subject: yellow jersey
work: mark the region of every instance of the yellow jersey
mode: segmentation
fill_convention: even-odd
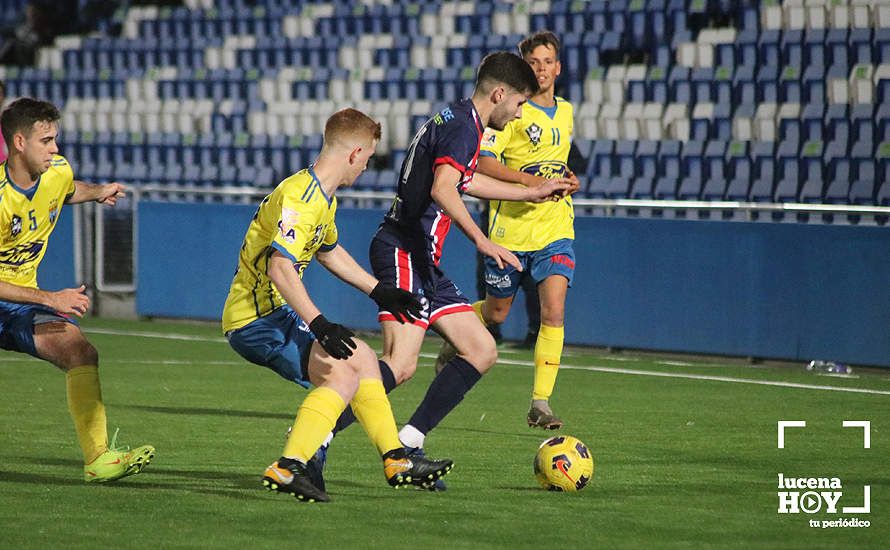
[[[56,225],[62,205],[75,191],[74,178],[72,168],[64,157],[55,155],[50,167],[30,189],[24,190],[15,184],[8,175],[6,162],[0,164],[0,236],[0,281],[26,287],[37,288],[37,268],[45,255],[49,237]]]
[[[335,224],[336,198],[326,196],[312,168],[300,171],[281,182],[261,203],[249,226],[240,251],[238,265],[223,311],[222,327],[224,332],[235,330],[271,312],[286,303],[267,275],[268,261],[275,249],[291,260],[300,277],[318,250],[331,250],[337,246],[338,232]]]
[[[573,130],[573,106],[560,97],[556,97],[556,106],[549,108],[541,107],[528,100],[522,107],[521,118],[511,121],[502,132],[487,128],[483,136],[480,155],[496,158],[512,169],[547,178],[561,177],[565,175]],[[510,250],[526,252],[540,250],[556,240],[565,239],[574,239],[573,221],[574,215],[571,196],[555,202],[536,203],[490,200],[489,227],[489,236],[492,241]]]

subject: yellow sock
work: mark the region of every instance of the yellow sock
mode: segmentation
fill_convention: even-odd
[[[74,423],[78,439],[83,453],[85,464],[89,464],[106,451],[108,446],[105,408],[102,399],[98,371],[98,367],[94,365],[86,365],[73,368],[66,372],[66,381],[68,408]]]
[[[359,388],[350,403],[356,417],[381,455],[403,446],[399,440],[395,422],[390,403],[381,380],[370,378],[360,380]]]
[[[308,394],[299,408],[292,430],[284,449],[283,456],[300,460],[306,462],[322,444],[329,433],[333,428],[339,416],[346,409],[346,404],[337,392],[327,387],[318,387]]]
[[[541,323],[534,352],[535,373],[532,400],[548,400],[552,393],[555,383],[560,363],[564,339],[564,327],[551,327]]]
[[[480,300],[472,304],[472,307],[477,316],[484,326],[488,324],[484,318],[482,311],[483,303],[484,305],[484,300]]]

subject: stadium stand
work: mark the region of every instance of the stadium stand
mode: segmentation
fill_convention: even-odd
[[[389,190],[414,130],[434,108],[471,92],[474,67],[489,50],[514,48],[523,33],[545,27],[559,32],[564,43],[558,92],[576,105],[575,143],[583,160],[584,187],[579,197],[822,203],[838,205],[890,205],[890,0],[625,0],[494,2],[405,2],[187,0],[182,7],[134,6],[98,24],[98,33],[62,36],[38,52],[36,67],[0,67],[9,98],[33,94],[63,106],[63,144],[85,179],[120,178],[135,184],[230,186],[270,186],[315,156],[324,120],[336,107],[351,103],[385,122],[380,164],[356,183],[359,190]],[[24,3],[4,0],[5,17]]]

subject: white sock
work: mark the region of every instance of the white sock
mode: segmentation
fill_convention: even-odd
[[[333,438],[333,432],[329,432],[329,433],[322,444],[322,447],[329,445]]]
[[[425,435],[411,425],[405,425],[399,433],[399,438],[402,444],[407,447],[423,447]]]

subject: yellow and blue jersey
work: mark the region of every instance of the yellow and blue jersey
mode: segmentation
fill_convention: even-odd
[[[573,130],[573,106],[560,97],[556,97],[556,106],[548,108],[539,106],[530,101],[523,104],[521,118],[511,121],[502,132],[486,128],[482,143],[481,155],[497,158],[509,168],[547,178],[563,177],[568,169],[567,163]],[[569,196],[556,202],[550,201],[538,204],[533,203],[495,200],[490,202],[489,235],[492,241],[512,251],[538,251],[559,239],[574,239],[573,221],[574,217],[572,201]]]
[[[291,260],[300,277],[316,252],[331,250],[337,246],[338,232],[335,224],[336,198],[326,196],[314,172],[311,168],[299,172],[282,181],[261,203],[249,226],[240,251],[238,265],[224,308],[222,324],[224,333],[234,330],[270,313],[286,303],[267,275],[268,261],[275,249]]]
[[[57,155],[52,160],[50,168],[38,178],[36,184],[26,190],[18,186],[9,176],[6,162],[0,164],[0,236],[0,281],[37,289],[37,269],[46,252],[49,237],[56,225],[63,204],[75,191],[74,178],[72,168],[64,157]]]

